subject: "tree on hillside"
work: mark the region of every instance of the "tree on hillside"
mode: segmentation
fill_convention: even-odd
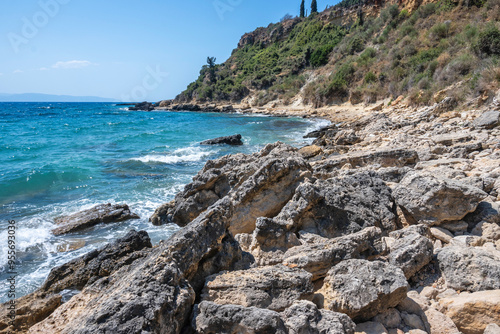
[[[300,10],[300,18],[304,18],[305,16],[305,0],[303,0],[301,1]]]
[[[209,70],[209,80],[212,82],[216,81],[215,80],[215,69],[216,63],[215,65],[216,59],[216,57],[207,57],[207,62]]]
[[[317,6],[317,2],[316,0],[312,0],[311,7],[311,14],[319,12],[318,11]]]

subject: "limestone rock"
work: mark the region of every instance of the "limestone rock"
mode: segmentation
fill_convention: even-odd
[[[210,301],[220,304],[233,304],[248,307],[254,306],[260,308],[265,308],[276,311],[282,311],[293,304],[296,300],[312,298],[313,286],[311,281],[312,275],[304,270],[298,269],[294,269],[281,265],[260,267],[242,271],[233,271],[209,276],[201,297],[203,301]]]
[[[411,278],[415,274],[432,260],[433,252],[433,244],[428,238],[418,233],[408,233],[408,234],[396,239],[394,243],[390,247],[390,252],[388,257],[389,263],[402,269],[407,279]],[[397,233],[391,233],[391,236],[397,236]]]
[[[282,317],[288,330],[288,333],[293,334],[354,334],[355,328],[355,324],[347,315],[322,309],[319,311],[315,304],[307,301],[297,302],[282,313]]]
[[[232,199],[239,208],[233,211],[234,216],[232,220],[235,224],[232,228],[233,235],[240,233],[252,233],[255,227],[255,220],[260,217],[271,217],[277,215],[286,202],[292,197],[296,187],[307,177],[311,175],[309,166],[295,148],[278,142],[274,144],[269,144],[262,151],[250,155],[238,154],[226,156],[216,160],[208,161],[202,170],[193,178],[193,182],[185,186],[184,190],[176,195],[174,202],[161,206],[150,219],[156,225],[172,222],[182,226],[186,225],[219,200],[223,198],[231,192]]]
[[[323,151],[319,146],[315,145],[309,145],[311,146],[306,146],[300,149],[299,152],[304,158],[308,159],[316,156],[322,153]]]
[[[378,322],[372,321],[368,322],[366,322],[357,324],[355,329],[355,333],[358,334],[388,334],[388,330],[384,327],[384,325]]]
[[[494,128],[495,127],[500,124],[500,112],[495,110],[491,110],[491,111],[484,112],[483,114],[474,120],[474,125],[479,128],[490,129]]]
[[[283,263],[287,266],[294,268],[301,268],[313,274],[313,280],[324,277],[333,266],[344,260],[360,258],[369,258],[386,253],[386,246],[382,239],[382,233],[380,229],[375,227],[370,227],[360,232],[354,233],[346,236],[333,239],[326,243],[310,244],[291,248],[285,253]]]
[[[100,223],[106,223],[119,222],[131,219],[139,219],[140,217],[134,213],[132,213],[126,204],[121,205],[117,204],[111,205],[113,204],[106,204],[98,205],[90,209],[86,210],[67,216],[56,218],[55,223],[62,226],[53,229],[52,231],[55,235],[59,235],[74,232],[91,227]]]
[[[200,143],[200,145],[216,145],[225,144],[235,146],[243,145],[241,133],[236,135],[228,136],[215,138],[215,139],[206,140]]]
[[[274,334],[287,334],[288,332],[283,321],[278,313],[274,311],[252,307],[247,308],[239,305],[219,305],[212,302],[204,301],[194,307],[192,325],[196,332],[202,334],[209,334],[218,333],[222,334],[245,333]]]
[[[364,228],[374,226],[380,227],[385,233],[396,229],[396,216],[390,188],[373,172],[362,172],[342,178],[334,178],[326,180],[318,180],[314,183],[305,182],[298,187],[291,201],[287,203],[276,218],[295,228],[296,231],[301,230],[317,234],[324,237],[331,238],[360,231]]]
[[[440,240],[445,243],[450,243],[454,236],[451,232],[443,228],[437,227],[431,227],[430,230],[431,235],[436,239]]]
[[[454,322],[446,315],[440,312],[433,308],[428,308],[425,312],[425,319],[430,327],[430,333],[451,334],[459,334],[461,333],[458,329]]]
[[[347,313],[354,321],[367,320],[384,311],[399,304],[406,296],[408,288],[408,284],[402,270],[392,265],[377,261],[372,262],[364,260],[353,259],[344,261],[332,268],[325,279],[324,285],[319,291],[324,297],[324,308],[337,312]]]
[[[228,221],[232,208],[231,201],[221,200],[218,205],[212,207],[183,229],[180,230],[169,239],[152,250],[147,257],[130,265],[123,266],[117,271],[86,286],[84,290],[62,305],[46,319],[30,328],[30,333],[47,333],[70,332],[76,328],[84,328],[88,333],[115,332],[136,334],[153,333],[178,333],[184,326],[190,315],[195,299],[194,285],[196,289],[202,278],[223,270],[236,267],[237,262],[241,260],[241,252],[230,245],[237,245],[227,231],[229,226]]]
[[[500,326],[492,323],[493,324],[488,325],[485,329],[484,334],[500,334]]]
[[[450,246],[439,250],[437,257],[440,268],[446,280],[448,287],[461,291],[469,291],[473,292],[478,291],[496,289],[500,289],[500,252],[496,251],[490,251],[474,247],[466,247]]]
[[[500,323],[500,290],[493,290],[491,291],[483,291],[472,293],[463,293],[458,296],[440,299],[439,303],[441,307],[441,311],[453,320],[459,330],[465,334],[482,334],[489,324],[496,324]]]
[[[461,220],[467,213],[472,212],[476,209],[480,201],[488,195],[478,189],[453,180],[445,179],[439,179],[431,175],[427,175],[424,173],[409,173],[405,177],[395,189],[393,193],[397,203],[403,210],[405,214],[411,217],[414,221],[430,225],[437,225],[445,221]]]
[[[482,222],[492,223],[496,224],[500,224],[500,202],[482,201],[484,202],[480,202],[478,206],[474,212],[470,213],[464,217],[464,221],[468,223],[470,228],[472,229]]]

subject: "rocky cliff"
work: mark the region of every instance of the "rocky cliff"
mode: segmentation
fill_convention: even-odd
[[[312,145],[297,149],[281,143],[269,144],[262,151],[249,155],[237,154],[210,161],[173,201],[160,207],[151,219],[154,224],[177,224],[184,227],[169,239],[152,248],[147,233],[131,231],[125,238],[53,270],[40,290],[18,300],[17,320],[14,327],[5,322],[7,305],[3,305],[0,327],[2,333],[363,333],[497,333],[500,313],[500,114],[497,110],[442,113],[436,108],[409,109],[395,106],[380,112],[367,112],[353,121],[330,126],[311,134],[315,139]],[[62,300],[61,291],[74,290],[71,298]]]

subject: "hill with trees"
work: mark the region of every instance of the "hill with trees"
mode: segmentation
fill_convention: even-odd
[[[451,86],[455,87],[450,93],[457,104],[470,98],[491,99],[500,85],[500,32],[499,28],[500,0],[478,0],[404,1],[360,0],[345,0],[319,13],[314,13],[314,3],[311,4],[311,14],[303,17],[286,17],[281,21],[244,35],[228,60],[221,64],[204,65],[198,79],[189,85],[186,90],[176,97],[176,102],[183,103],[229,102],[234,103],[243,102],[253,106],[262,106],[273,101],[286,105],[294,103],[318,107],[350,101],[354,103],[373,103],[377,101],[406,97],[410,105],[425,105],[434,103],[440,96],[436,93]]]

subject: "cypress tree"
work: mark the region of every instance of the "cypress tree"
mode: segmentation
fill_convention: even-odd
[[[304,18],[305,16],[305,0],[302,0],[300,7],[300,18]]]
[[[317,2],[316,0],[312,0],[311,7],[311,14],[316,13],[318,12],[317,7]]]

